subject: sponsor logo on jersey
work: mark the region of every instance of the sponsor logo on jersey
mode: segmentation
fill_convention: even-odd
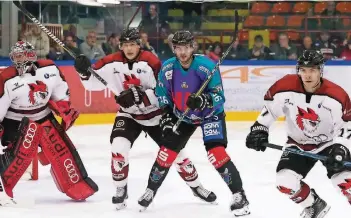
[[[211,72],[205,67],[203,66],[199,66],[199,70],[205,72],[207,76],[209,76]]]
[[[19,83],[18,82],[14,83],[14,85],[15,87],[11,90],[14,91],[24,86],[24,84],[19,85]]]
[[[182,88],[187,89],[188,87],[187,83],[185,82],[184,81],[181,85]]]
[[[144,73],[148,73],[147,72],[146,70],[143,70],[139,68],[138,67],[137,72],[139,74]]]
[[[29,95],[29,100],[32,105],[34,105],[42,100],[43,100],[48,96],[48,92],[47,85],[41,81],[35,81],[37,82],[28,84],[29,88],[30,88]]]
[[[113,68],[113,73],[115,74],[119,74],[120,72],[115,69],[117,68]]]
[[[168,64],[164,66],[163,65],[162,71],[165,71],[172,68],[173,67],[173,63],[169,63],[171,64]]]
[[[45,79],[49,79],[50,77],[54,77],[57,75],[55,74],[51,74],[45,73],[44,76]]]
[[[173,72],[171,69],[170,71],[166,71],[165,74],[166,80],[171,80],[172,78]]]
[[[319,125],[320,121],[320,119],[318,115],[313,109],[309,108],[307,108],[307,111],[299,107],[297,107],[298,109],[298,113],[296,117],[296,122],[298,126],[301,130],[306,132],[308,133],[312,133],[316,131]]]

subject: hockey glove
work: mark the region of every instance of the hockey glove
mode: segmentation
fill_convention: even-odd
[[[164,111],[164,112],[160,120],[160,124],[159,124],[162,130],[162,137],[169,136],[170,134],[174,134],[172,129],[176,122],[177,122],[178,118],[175,116],[170,108],[167,107],[163,109]]]
[[[349,161],[350,159],[350,153],[349,149],[344,146],[340,144],[333,144],[331,149],[328,155],[329,156],[327,161],[324,163],[327,168],[328,169],[336,173],[341,172],[343,169],[344,171],[343,161]]]
[[[266,149],[266,147],[261,145],[264,143],[268,143],[268,138],[269,136],[268,131],[269,131],[267,127],[263,125],[262,125],[256,121],[254,125],[251,127],[251,131],[247,137],[246,140],[246,146],[251,149],[253,149],[257,151],[263,151],[263,153]]]
[[[145,92],[141,90],[141,88],[137,86],[134,86],[129,89],[125,90],[120,93],[120,95],[114,97],[116,101],[121,107],[126,108],[132,107],[132,106],[137,104],[138,105],[142,103],[143,98],[145,94]]]
[[[84,55],[80,55],[75,59],[74,64],[74,66],[76,70],[79,74],[82,79],[90,79],[88,78],[92,75],[91,74],[88,70],[89,67],[91,67],[91,63],[89,59]]]
[[[195,98],[195,94],[191,94],[188,98],[186,104],[191,110],[197,110],[195,109],[203,110],[207,107],[212,107],[212,100],[210,95],[205,93],[202,93],[200,96],[196,97]]]
[[[49,100],[49,104],[48,102],[49,107],[56,115],[61,117],[62,118],[62,122],[61,125],[66,132],[74,123],[79,116],[79,112],[70,106],[70,102],[68,101],[61,100],[56,102],[52,100]]]

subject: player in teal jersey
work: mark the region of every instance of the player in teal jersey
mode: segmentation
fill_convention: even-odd
[[[196,97],[194,93],[198,91],[203,83],[207,80],[215,66],[211,60],[204,56],[193,54],[194,49],[193,47],[194,39],[189,31],[177,31],[172,40],[175,57],[168,60],[164,63],[158,76],[158,82],[156,90],[160,106],[164,112],[160,122],[164,141],[164,145],[160,149],[158,155],[150,173],[147,189],[143,196],[139,200],[139,204],[145,209],[149,206],[166,176],[170,167],[181,149],[184,148],[189,139],[194,133],[198,126],[202,128],[204,145],[208,153],[208,158],[226,183],[233,194],[233,198],[230,208],[236,217],[250,214],[248,207],[249,203],[244,192],[241,178],[239,173],[226,151],[227,139],[224,106],[225,99],[219,70],[215,71],[213,76],[204,91],[200,96]],[[178,133],[174,133],[172,129],[175,124],[187,108],[191,110],[186,116],[179,126]]]

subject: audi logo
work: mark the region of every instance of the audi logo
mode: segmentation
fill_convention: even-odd
[[[64,166],[67,172],[71,182],[75,184],[76,183],[78,182],[80,178],[79,177],[75,168],[71,159],[66,159],[64,162]]]
[[[29,149],[27,148],[31,147],[31,145],[35,135],[37,129],[37,125],[34,123],[32,122],[30,123],[25,136],[24,139],[24,140],[22,144],[24,148]]]

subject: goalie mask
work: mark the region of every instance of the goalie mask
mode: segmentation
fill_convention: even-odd
[[[11,51],[9,55],[11,60],[16,68],[19,75],[22,75],[27,72],[28,69],[32,67],[33,63],[37,60],[37,56],[33,46],[29,43],[24,41],[18,41],[15,45],[11,47]]]

